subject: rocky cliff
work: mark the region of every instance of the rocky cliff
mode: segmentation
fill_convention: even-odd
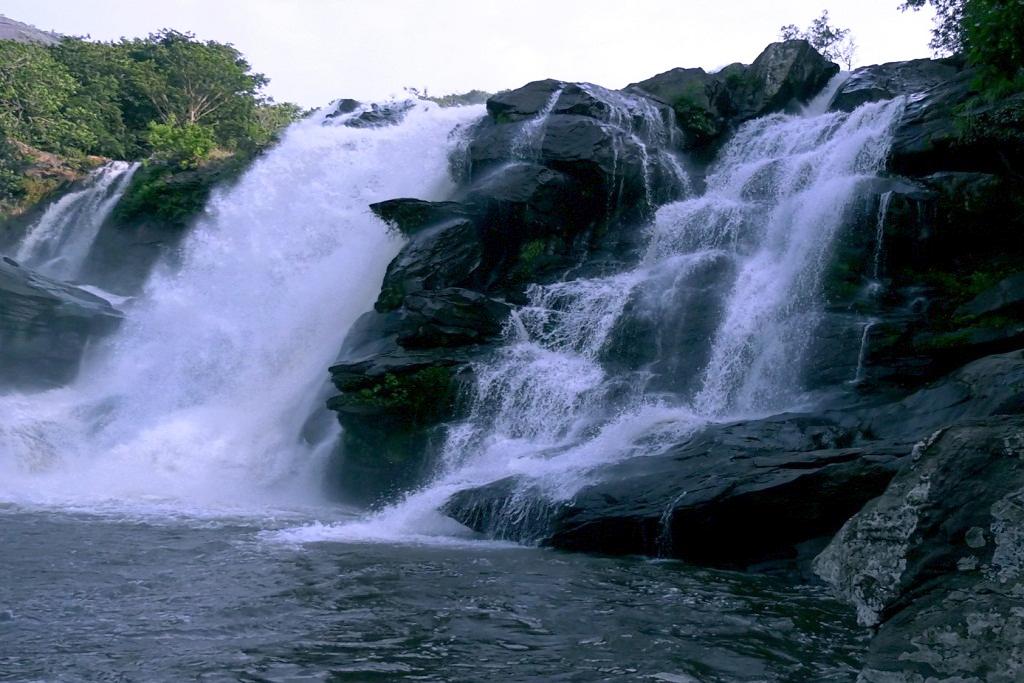
[[[700,564],[823,578],[854,604],[865,623],[880,625],[864,680],[1013,680],[1020,674],[1019,561],[1024,545],[1014,528],[1022,484],[1016,474],[1024,399],[1024,198],[1020,147],[1007,143],[998,116],[1022,100],[984,105],[973,90],[972,75],[957,60],[919,60],[860,68],[835,87],[823,107],[848,113],[867,103],[906,97],[883,172],[861,196],[829,251],[822,281],[823,310],[810,335],[801,384],[816,396],[812,410],[709,425],[679,437],[671,446],[592,469],[587,485],[568,500],[550,500],[526,473],[458,492],[444,506],[445,513],[481,533],[573,550],[669,556]],[[822,91],[838,70],[799,40],[772,45],[750,66],[735,64],[711,75],[699,69],[675,69],[615,92],[587,84],[539,81],[488,100],[486,118],[466,134],[464,153],[454,161],[462,182],[449,202],[431,203],[401,198],[372,207],[408,239],[388,270],[376,306],[352,329],[331,372],[339,394],[328,402],[345,428],[339,476],[349,495],[371,503],[423,482],[433,469],[447,426],[464,415],[475,368],[506,339],[533,285],[622,271],[637,261],[656,207],[703,187],[705,169],[739,125],[768,113],[797,111]],[[626,317],[601,361],[608,372],[654,367],[643,357],[652,339],[641,317]],[[714,307],[679,323],[680,330],[704,337],[717,324]],[[717,277],[711,272],[693,290],[714,293]],[[683,380],[665,390],[683,392]]]

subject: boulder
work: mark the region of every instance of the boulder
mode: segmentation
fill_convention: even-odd
[[[735,109],[734,120],[743,121],[786,109],[796,103],[806,103],[816,95],[840,69],[838,65],[825,59],[805,40],[800,39],[774,43],[768,46],[742,74],[732,74],[731,94]]]
[[[1018,681],[1024,673],[1024,541],[1024,415],[1016,415],[969,421],[941,428],[917,444],[904,469],[882,494],[849,521],[814,563],[815,571],[856,608],[860,622],[866,625],[881,625],[868,651],[863,680],[880,682],[945,681]]]
[[[431,292],[406,296],[405,309],[409,322],[397,337],[397,342],[406,349],[429,348],[446,348],[485,343],[493,340],[500,335],[511,309],[507,304],[470,290],[458,288],[448,288]]]
[[[87,345],[96,338],[114,330],[120,324],[121,314],[105,300],[76,287],[47,278],[21,266],[5,257],[0,260],[0,385],[18,388],[44,388],[66,384],[76,376],[81,358]]]
[[[333,110],[325,116],[330,119],[357,111],[362,105],[359,101],[348,98],[338,99],[334,106]]]
[[[830,110],[850,112],[865,103],[892,99],[899,96],[914,96],[941,85],[954,78],[963,66],[962,61],[956,58],[945,59],[920,59],[867,66],[854,70],[832,98]]]

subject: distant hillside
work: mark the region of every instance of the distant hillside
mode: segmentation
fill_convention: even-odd
[[[62,37],[58,34],[40,30],[31,25],[16,21],[0,14],[0,40],[8,40],[25,43],[36,43],[46,45],[53,45],[59,43]]]

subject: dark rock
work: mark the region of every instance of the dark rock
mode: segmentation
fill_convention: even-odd
[[[397,341],[405,349],[449,347],[485,343],[498,337],[503,329],[505,321],[511,309],[508,305],[479,293],[464,289],[450,288],[406,297],[406,312],[412,323],[398,335]]]
[[[433,451],[442,432],[434,427],[452,412],[458,392],[458,368],[451,359],[423,354],[417,362],[407,355],[404,367],[396,363],[380,375],[360,374],[356,385],[328,401],[328,408],[336,412],[344,429],[335,467],[341,469],[337,488],[349,501],[363,504],[372,504],[393,496],[414,486],[426,476],[432,464],[427,455]],[[331,369],[337,384],[345,387],[345,372],[351,373],[351,366],[344,369],[337,367]]]
[[[481,264],[483,249],[476,223],[472,220],[455,218],[432,226],[415,234],[388,266],[376,307],[380,311],[397,309],[403,302],[406,295],[424,290],[431,290],[463,284],[470,280]]]
[[[370,108],[347,119],[342,123],[346,126],[357,128],[372,128],[395,125],[401,122],[409,112],[416,106],[416,102],[412,100],[393,102],[382,104],[372,103]]]
[[[1024,305],[1024,273],[1018,273],[1003,280],[965,304],[957,308],[956,313],[961,316],[975,318],[988,314],[1000,312],[1012,307],[1018,307]]]
[[[566,502],[548,502],[537,482],[510,479],[455,494],[445,505],[444,512],[476,530],[506,538],[534,540],[562,549],[615,554],[645,554],[679,558],[698,564],[720,567],[750,567],[764,562],[795,560],[801,545],[835,532],[846,519],[886,486],[905,450],[885,444],[852,447],[853,433],[826,417],[806,415],[782,415],[764,420],[707,426],[668,450],[602,467],[589,475],[592,482]]]
[[[859,430],[878,438],[906,442],[919,439],[941,427],[961,420],[978,419],[1011,412],[1024,392],[1024,349],[1009,353],[989,356],[973,362],[925,388],[895,403],[865,410],[860,418]]]
[[[326,119],[334,118],[346,114],[352,113],[358,110],[362,105],[359,101],[352,99],[345,98],[337,101],[336,105],[331,113],[327,114]]]
[[[850,520],[815,562],[815,569],[841,596],[855,605],[862,624],[882,624],[869,649],[863,679],[869,681],[977,680],[1014,682],[1024,676],[1024,664],[1018,655],[1024,645],[1024,497],[1024,417],[1016,416],[965,422],[938,430],[917,445],[905,468],[881,495]]]
[[[534,117],[544,109],[556,92],[565,86],[564,82],[551,79],[532,82],[518,89],[497,94],[489,98],[486,104],[487,112],[495,122],[502,123],[520,121]]]
[[[966,304],[987,290],[998,291],[998,283],[1020,270],[1018,254],[1024,250],[1024,237],[1016,220],[1018,197],[1013,185],[992,174],[944,171],[912,181],[897,178],[874,181],[873,198],[865,201],[836,240],[823,283],[827,302],[826,317],[812,340],[811,362],[806,374],[812,388],[834,385],[846,371],[858,376],[856,391],[861,394],[888,394],[913,390],[977,358],[1024,346],[1024,307],[1009,305],[971,317]]]
[[[956,58],[936,59],[921,59],[868,66],[856,69],[837,91],[830,105],[829,109],[850,112],[865,103],[891,99],[903,95],[913,96],[940,85],[954,78],[962,67],[962,62]]]
[[[1014,144],[1013,122],[1008,123],[1002,119],[1017,117],[1024,106],[1024,94],[1018,94],[993,102],[979,98],[974,83],[977,75],[969,68],[954,77],[910,99],[894,133],[889,165],[894,172],[914,176],[927,175],[942,171],[963,171],[1001,174],[1019,172],[1024,154],[1019,143]]]
[[[369,504],[404,491],[421,481],[432,465],[431,455],[439,444],[443,431],[437,425],[456,416],[457,398],[466,379],[468,365],[485,351],[483,346],[500,335],[510,307],[477,292],[455,287],[404,295],[400,310],[365,313],[349,331],[336,364],[330,368],[332,381],[341,393],[328,400],[327,407],[336,412],[344,430],[338,459],[338,490],[350,501]]]
[[[695,152],[715,141],[727,131],[729,122],[735,111],[729,84],[738,85],[747,67],[738,63],[716,74],[709,74],[700,68],[677,68],[657,75],[649,79],[627,86],[627,90],[642,93],[671,107],[677,124],[684,133],[683,149]]]
[[[571,260],[575,243],[600,222],[603,204],[594,201],[593,190],[570,175],[541,165],[526,163],[516,163],[503,166],[480,180],[471,189],[465,199],[477,215],[482,252],[481,264],[475,286],[483,291],[509,292],[521,288],[524,283],[538,281],[555,269],[565,268]]]
[[[75,287],[42,276],[22,267],[6,257],[0,261],[0,383],[6,386],[20,388],[43,388],[64,384],[74,379],[84,350],[91,341],[114,330],[120,322],[121,314],[105,300]]]
[[[783,110],[795,103],[805,103],[814,97],[840,69],[838,65],[825,59],[806,40],[790,40],[769,45],[741,75],[735,74],[730,89],[736,111],[735,120],[743,121],[769,113]]]
[[[669,268],[636,288],[614,328],[601,354],[601,359],[607,368],[617,371],[641,370],[651,375],[646,388],[652,392],[667,391],[682,395],[691,395],[701,378],[701,372],[709,359],[713,340],[724,313],[724,303],[735,275],[735,261],[724,253],[702,259],[682,274],[676,268]]]
[[[372,204],[369,207],[373,213],[386,222],[394,226],[405,236],[410,236],[424,228],[454,218],[465,217],[466,211],[458,202],[434,202],[412,198],[398,198]]]

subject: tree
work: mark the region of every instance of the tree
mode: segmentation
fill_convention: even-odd
[[[91,42],[80,38],[67,38],[49,49],[54,59],[62,65],[76,82],[77,86],[65,105],[65,113],[87,128],[94,143],[83,151],[90,154],[123,159],[137,155],[140,150],[139,141],[126,125],[123,115],[124,102],[127,97],[127,74],[132,67],[121,50],[113,44]]]
[[[901,10],[917,10],[929,4],[934,8],[936,15],[930,46],[939,54],[963,54],[970,65],[978,71],[978,85],[989,94],[996,97],[1011,91],[1024,90],[1024,4],[1017,0],[904,0]]]
[[[200,42],[192,34],[167,29],[142,39],[127,42],[129,54],[140,65],[135,74],[137,84],[150,101],[164,124],[173,119],[183,124],[215,123],[229,112],[236,113],[240,105],[246,110],[252,107],[259,92],[268,82],[264,75],[251,72],[251,67],[233,46],[212,41]]]
[[[43,46],[0,40],[0,128],[6,135],[33,145],[61,152],[71,152],[92,144],[91,132],[81,122],[66,116],[64,111],[78,84],[64,67]]]
[[[802,30],[795,25],[791,24],[780,27],[780,35],[783,40],[805,39],[827,59],[845,64],[847,69],[851,69],[857,48],[849,29],[833,26],[830,22],[828,10],[823,10],[820,16],[814,19],[806,30]]]
[[[937,54],[953,54],[961,52],[964,46],[964,16],[965,0],[905,0],[899,9],[903,11],[912,10],[918,10],[931,3],[936,13],[930,46]]]

